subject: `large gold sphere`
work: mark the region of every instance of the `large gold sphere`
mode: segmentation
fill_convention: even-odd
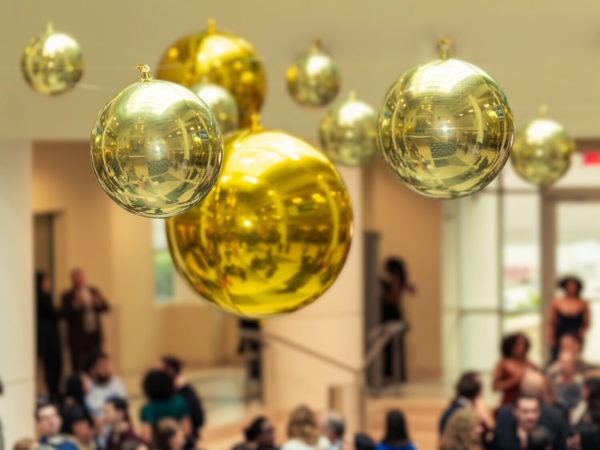
[[[357,100],[352,92],[347,100],[333,105],[325,115],[320,124],[320,137],[323,150],[332,162],[350,166],[359,166],[367,164],[377,152],[377,114],[373,108],[364,102]]]
[[[98,115],[91,134],[91,156],[93,168],[97,178],[104,191],[118,204],[132,213],[148,218],[167,218],[187,211],[203,199],[215,184],[222,164],[222,138],[216,120],[208,108],[197,95],[185,88],[174,83],[152,79],[147,66],[139,66],[142,70],[142,80],[126,88],[108,102]]]
[[[236,130],[238,127],[239,113],[236,102],[232,95],[225,89],[217,85],[208,83],[200,83],[189,89],[198,95],[207,105],[215,117],[219,125],[220,131],[224,135]]]
[[[453,59],[447,59],[447,49],[443,48],[442,59],[410,69],[399,78],[389,91],[380,110],[379,121],[379,143],[385,161],[399,179],[416,192],[431,197],[444,199],[462,197],[481,190],[497,176],[509,157],[514,137],[513,117],[506,98],[500,87],[487,73],[468,63]]]
[[[516,171],[523,179],[531,183],[542,186],[547,186],[553,183],[563,176],[570,166],[571,155],[575,148],[575,144],[561,124],[542,116],[533,120],[517,131],[511,157],[511,160]]]
[[[321,50],[319,41],[317,41],[308,54],[299,58],[287,71],[287,82],[288,90],[295,101],[304,106],[323,106],[331,102],[336,96],[339,90],[340,84],[340,76],[336,65],[333,59]]]
[[[239,126],[248,127],[251,123],[251,115],[258,112],[262,105],[265,94],[265,73],[262,61],[250,43],[243,39],[231,34],[217,30],[211,20],[207,30],[201,33],[184,37],[171,46],[164,55],[160,63],[157,78],[175,82],[187,87],[191,87],[206,80],[211,83],[221,86],[230,92],[235,99],[239,110]]]
[[[81,50],[77,41],[65,33],[54,31],[50,23],[46,33],[32,39],[30,43],[26,48],[22,57],[22,69],[25,79],[32,88],[41,93],[51,95],[63,93],[73,88],[82,77],[83,69],[83,59]]]
[[[204,201],[190,211],[167,221],[168,240],[175,266],[194,289],[210,302],[224,311],[245,317],[262,318],[292,312],[311,304],[333,283],[342,269],[350,247],[352,232],[352,209],[345,186],[335,169],[323,154],[307,143],[288,134],[256,127],[239,131],[225,138],[223,170],[215,187]]]

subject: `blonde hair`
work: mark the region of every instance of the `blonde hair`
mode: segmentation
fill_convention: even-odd
[[[481,444],[473,439],[473,430],[478,424],[480,420],[477,412],[470,408],[461,408],[453,413],[448,421],[441,438],[440,446],[440,450],[482,450]]]
[[[313,413],[307,406],[301,406],[297,408],[290,414],[288,422],[288,434],[289,438],[294,439],[294,438],[300,440],[309,445],[316,445],[318,441],[319,435],[317,424],[317,422]]]

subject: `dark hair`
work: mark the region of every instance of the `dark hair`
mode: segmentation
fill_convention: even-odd
[[[338,439],[340,439],[343,437],[345,430],[345,424],[343,420],[330,419],[327,424],[327,425],[333,432]]]
[[[515,408],[518,407],[520,401],[523,400],[535,400],[541,408],[541,400],[539,397],[529,394],[520,394],[515,400],[514,402]]]
[[[255,418],[252,422],[244,431],[245,438],[247,442],[251,442],[255,440],[261,433],[263,424],[268,420],[262,416],[259,417]]]
[[[159,420],[154,429],[153,434],[153,448],[157,450],[171,450],[170,445],[170,441],[180,428],[179,423],[175,420],[171,418],[164,418]]]
[[[527,450],[546,450],[552,443],[548,430],[542,426],[538,426],[529,432],[527,438]]]
[[[461,377],[459,381],[456,386],[456,391],[457,397],[462,397],[466,398],[470,400],[474,400],[481,392],[482,387],[480,382],[477,378],[478,374],[477,372],[465,372]]]
[[[355,436],[354,440],[355,448],[357,450],[375,450],[375,444],[374,442],[368,435],[364,434],[356,433]]]
[[[108,404],[112,404],[115,410],[123,412],[123,414],[124,420],[129,421],[128,408],[128,403],[126,399],[121,397],[111,397],[105,401]]]
[[[386,422],[386,432],[383,441],[391,447],[404,447],[409,440],[405,417],[400,410],[392,410],[387,413]]]
[[[181,360],[173,356],[162,356],[161,360],[165,366],[169,369],[170,369],[177,375],[179,374],[182,368],[183,364]]]
[[[398,276],[403,286],[406,284],[407,276],[405,265],[401,259],[397,258],[387,258],[385,266],[387,271],[392,274]]]
[[[143,382],[143,390],[147,397],[151,400],[168,399],[174,395],[174,387],[173,380],[165,370],[151,370],[146,375]]]
[[[39,422],[39,412],[43,409],[50,407],[54,408],[58,414],[58,410],[57,406],[52,403],[48,402],[43,402],[45,403],[38,404],[35,409],[34,416],[37,422],[38,420]]]
[[[559,287],[566,291],[566,286],[569,281],[574,281],[577,285],[577,294],[575,295],[579,296],[579,294],[583,288],[583,284],[581,280],[578,278],[573,276],[569,276],[561,279],[558,284]]]
[[[80,373],[74,373],[67,379],[66,384],[66,396],[72,398],[78,403],[83,404],[85,395],[84,391],[83,384]]]
[[[86,361],[84,367],[84,371],[89,374],[92,369],[102,360],[108,358],[108,355],[102,352],[97,352],[90,356]]]
[[[512,351],[518,340],[522,337],[525,341],[525,354],[529,350],[530,344],[528,338],[522,333],[516,333],[507,336],[503,338],[501,346],[501,352],[504,358],[510,358],[512,355]]]

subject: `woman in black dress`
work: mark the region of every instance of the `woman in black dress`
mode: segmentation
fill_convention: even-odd
[[[62,370],[61,343],[58,328],[58,322],[60,315],[54,307],[52,299],[50,278],[45,273],[36,273],[37,325],[37,353],[41,361],[44,368],[45,379],[47,386],[50,400],[53,402],[58,402],[60,395],[59,386]]]

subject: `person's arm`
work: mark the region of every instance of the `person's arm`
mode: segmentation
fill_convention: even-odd
[[[107,302],[103,297],[98,290],[94,289],[91,289],[93,304],[97,312],[107,312],[111,309],[110,308]]]
[[[548,317],[547,334],[546,339],[547,337],[547,342],[550,348],[554,347],[556,345],[555,338],[555,330],[557,317],[556,304],[556,300],[553,300],[550,305],[549,310]]]
[[[583,313],[583,322],[582,326],[579,331],[579,336],[582,340],[584,338],[586,333],[589,328],[590,324],[590,313],[589,306],[586,302]]]
[[[202,427],[204,424],[204,413],[201,401],[196,392],[192,388],[191,393],[188,399],[188,408],[189,408],[193,426],[197,425],[198,427]]]
[[[192,423],[190,417],[191,416],[186,416],[182,418],[181,417],[180,424],[181,426],[183,431],[186,436],[191,436],[192,434]]]
[[[141,427],[141,436],[140,436],[145,442],[150,443],[152,442],[152,437],[153,439],[152,432],[152,425],[146,422],[142,422]]]
[[[505,391],[512,388],[517,387],[521,382],[524,374],[524,370],[520,371],[516,374],[512,374],[507,378],[502,378],[503,366],[503,360],[501,360],[496,367],[494,372],[493,383],[493,387],[494,391]]]

